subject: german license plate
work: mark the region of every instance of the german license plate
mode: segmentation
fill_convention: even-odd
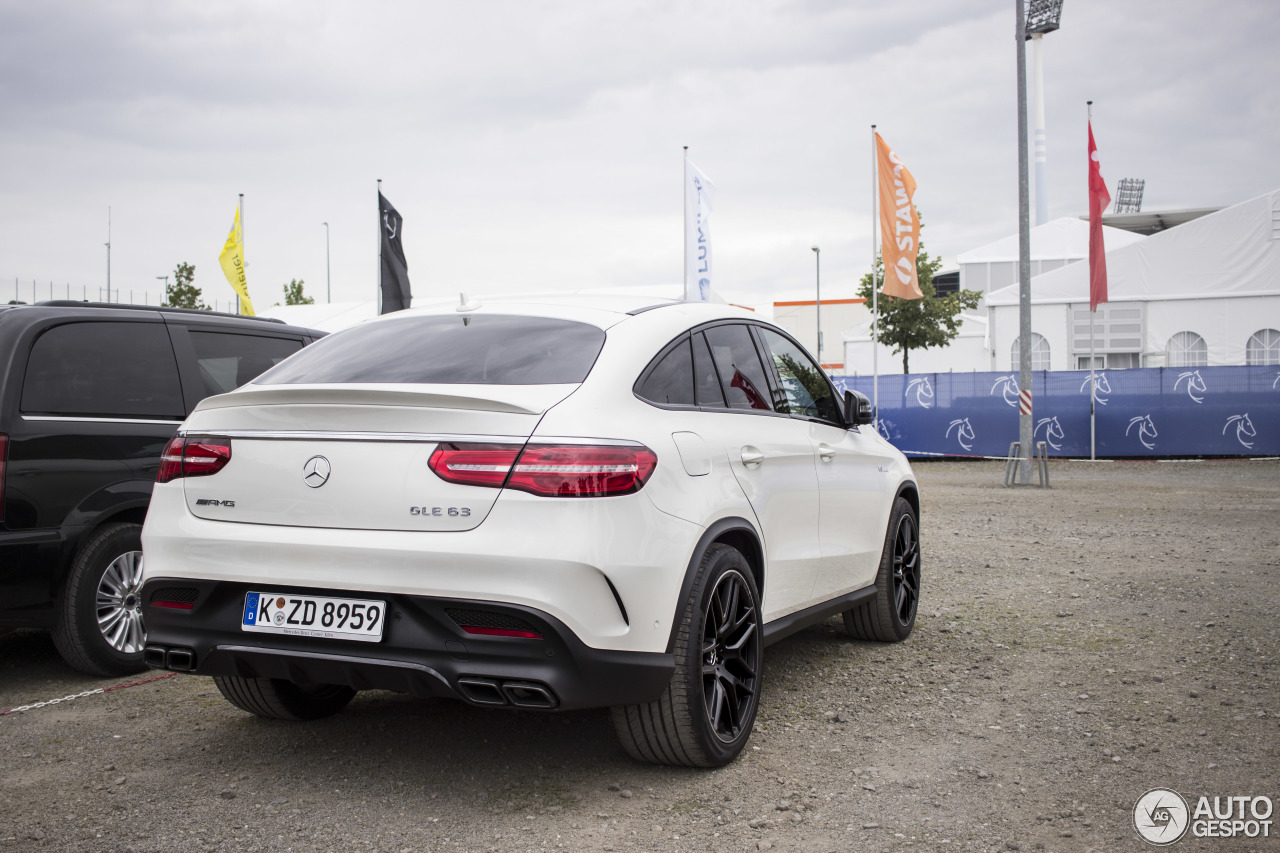
[[[384,601],[249,591],[246,596],[241,628],[245,631],[372,642],[378,642],[382,638],[386,607]]]

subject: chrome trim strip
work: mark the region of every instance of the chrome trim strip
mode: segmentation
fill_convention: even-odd
[[[24,415],[20,416],[24,421],[41,422],[70,422],[93,423],[119,423],[169,425],[176,426],[182,423],[182,418],[166,420],[162,419],[151,419],[100,417],[54,416]]]
[[[182,429],[181,434],[203,436],[263,440],[304,440],[426,443],[452,441],[486,441],[523,444],[527,440],[527,436],[437,434],[428,433],[322,431],[221,430]]]
[[[333,431],[216,430],[183,429],[178,434],[229,438],[234,439],[276,440],[358,441],[375,442],[415,442],[419,443],[460,442],[528,443],[536,445],[552,444],[626,446],[636,447],[643,446],[640,442],[630,440],[586,437],[538,436],[474,434],[446,434],[422,433]]]

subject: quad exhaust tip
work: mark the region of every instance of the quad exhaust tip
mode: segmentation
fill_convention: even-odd
[[[193,650],[184,648],[168,648],[161,646],[147,646],[144,650],[144,661],[148,667],[159,669],[163,669],[180,672],[190,672],[195,670],[195,654]]]
[[[474,704],[488,706],[512,706],[529,709],[548,710],[558,707],[558,701],[551,689],[546,685],[537,682],[521,681],[505,681],[497,679],[477,677],[462,677],[457,680],[458,688],[463,697]]]

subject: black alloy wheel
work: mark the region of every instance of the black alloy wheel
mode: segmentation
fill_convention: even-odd
[[[761,634],[755,618],[755,602],[743,576],[735,570],[722,574],[707,601],[703,622],[702,660],[703,699],[709,727],[722,742],[729,743],[740,737],[744,725],[753,719],[758,697]]]
[[[920,601],[922,574],[922,564],[918,520],[912,505],[903,497],[895,499],[887,528],[885,543],[875,583],[876,593],[873,598],[845,612],[843,616],[847,632],[856,639],[883,642],[898,642],[906,639],[912,632]]]
[[[615,730],[624,749],[637,760],[658,764],[697,767],[718,767],[733,761],[746,746],[761,699],[763,667],[763,624],[758,590],[749,564],[740,551],[721,542],[710,545],[697,564],[692,587],[676,614],[677,622],[672,648],[674,667],[671,682],[661,697],[652,702],[611,708]]]
[[[920,556],[919,539],[914,517],[908,513],[900,516],[894,539],[892,555],[892,585],[896,615],[900,626],[910,626],[914,620],[919,600],[920,576]]]

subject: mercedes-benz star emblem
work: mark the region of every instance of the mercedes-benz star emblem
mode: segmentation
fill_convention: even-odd
[[[303,479],[305,484],[312,488],[318,488],[324,485],[329,478],[331,471],[331,463],[323,456],[316,455],[305,461],[303,468]]]

